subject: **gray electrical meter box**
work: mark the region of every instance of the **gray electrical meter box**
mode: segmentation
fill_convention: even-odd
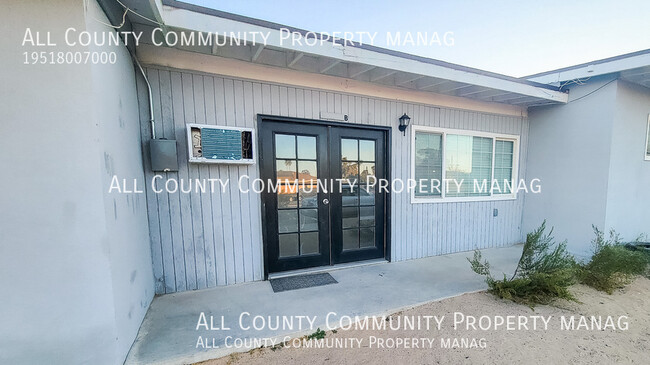
[[[155,171],[178,171],[177,149],[176,140],[158,139],[152,139],[150,142],[150,154],[152,170]]]

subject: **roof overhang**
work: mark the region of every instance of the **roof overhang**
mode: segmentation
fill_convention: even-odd
[[[579,80],[584,81],[589,78],[599,76],[610,74],[617,74],[621,79],[650,88],[650,49],[590,62],[556,70],[541,73],[525,77],[525,79],[540,83],[561,86],[562,84],[572,80]]]
[[[462,66],[358,43],[342,45],[335,45],[332,41],[318,42],[313,45],[297,44],[287,41],[287,30],[306,36],[314,36],[315,33],[257,19],[250,18],[173,0],[157,0],[152,3],[156,8],[153,12],[166,31],[221,34],[262,32],[269,35],[264,44],[230,45],[206,47],[174,47],[180,49],[265,65],[344,78],[407,89],[472,99],[479,101],[513,105],[524,107],[549,104],[566,103],[569,95],[560,91],[557,87]],[[136,30],[157,27],[133,15],[131,19]]]

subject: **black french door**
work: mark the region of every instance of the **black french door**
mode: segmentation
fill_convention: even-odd
[[[259,131],[261,171],[261,177],[266,184],[262,197],[264,225],[265,258],[267,272],[275,272],[363,260],[386,257],[387,193],[379,190],[376,182],[387,177],[386,162],[387,133],[383,130],[291,121],[282,121],[260,117]]]

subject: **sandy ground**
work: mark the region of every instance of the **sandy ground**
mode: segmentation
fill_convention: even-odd
[[[391,364],[474,364],[495,363],[576,364],[647,363],[650,352],[650,279],[638,278],[630,286],[609,295],[578,284],[571,289],[582,303],[561,302],[553,306],[537,306],[534,311],[527,307],[496,298],[485,292],[465,295],[427,304],[397,313],[392,316],[424,316],[429,315],[446,316],[439,331],[434,320],[429,329],[414,330],[346,330],[328,331],[325,339],[331,341],[335,339],[346,340],[356,339],[363,342],[354,348],[338,348],[322,349],[289,347],[272,349],[265,348],[208,361],[200,364],[355,364],[368,363]],[[504,328],[487,330],[453,328],[453,319],[455,311],[467,316],[531,316],[551,316],[546,331],[540,319],[537,330],[533,330],[529,321],[529,330],[508,330]],[[591,316],[602,316],[603,324],[610,315],[618,328],[561,330],[561,315],[565,318],[587,316],[590,324]],[[426,342],[422,348],[378,348],[377,343],[371,347],[369,342],[374,338],[392,339],[421,338]],[[469,346],[451,348],[441,347],[441,339],[468,339]],[[623,331],[617,322],[621,316],[628,316],[628,329]],[[472,347],[471,340],[475,338],[477,345],[482,337],[485,344],[484,348]],[[425,339],[433,339],[432,346]]]

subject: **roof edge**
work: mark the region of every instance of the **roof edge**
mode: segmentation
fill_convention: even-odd
[[[352,47],[406,59],[462,71],[513,82],[555,91],[560,91],[558,87],[529,80],[506,75],[461,65],[439,60],[384,48],[357,42],[349,42]],[[162,5],[218,17],[249,24],[276,30],[285,29],[305,35],[309,33],[315,33],[319,36],[319,32],[313,32],[303,29],[272,22],[250,17],[222,11],[198,5],[176,0],[162,0]],[[325,39],[327,42],[332,40]]]
[[[650,49],[642,50],[620,55],[602,59],[596,60],[575,65],[543,72],[525,76],[522,77],[522,79],[527,79],[536,78],[553,74],[563,72],[574,70],[586,67],[592,65],[597,65],[616,61],[624,59],[643,55],[650,54]]]

